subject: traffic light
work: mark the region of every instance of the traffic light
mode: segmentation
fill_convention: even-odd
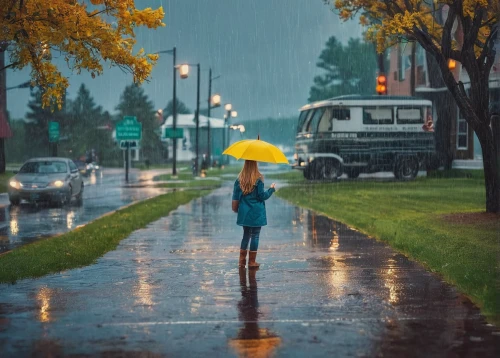
[[[377,81],[376,92],[380,95],[386,95],[387,93],[387,79],[385,75],[386,74],[379,74],[377,77]]]

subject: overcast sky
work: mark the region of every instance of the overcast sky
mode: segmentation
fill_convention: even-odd
[[[231,102],[241,119],[250,119],[296,115],[298,108],[307,103],[308,94],[315,74],[321,73],[316,66],[317,59],[328,38],[333,35],[345,43],[351,37],[361,37],[361,28],[356,22],[342,23],[331,9],[320,0],[136,0],[138,8],[164,6],[166,27],[156,30],[139,29],[137,33],[138,44],[150,53],[177,47],[177,62],[201,63],[201,108],[205,107],[208,96],[208,68],[212,68],[213,76],[222,76],[213,82],[212,93],[221,93],[223,103]],[[68,73],[70,81],[68,96],[73,99],[82,81],[87,85],[97,104],[113,113],[125,86],[132,82],[131,76],[116,69],[106,69],[102,76],[92,79],[87,72],[80,75]],[[172,57],[163,54],[154,70],[149,83],[142,85],[156,108],[163,108],[172,97]],[[29,97],[29,89],[8,90],[8,109],[12,118],[22,118],[26,114]],[[192,74],[188,79],[177,81],[178,98],[194,111],[196,103],[196,72],[194,67]],[[17,85],[29,79],[29,70],[17,71],[8,70],[7,79],[8,87]],[[214,117],[222,117],[223,109],[216,109],[212,111]]]

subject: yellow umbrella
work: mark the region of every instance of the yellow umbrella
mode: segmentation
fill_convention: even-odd
[[[244,140],[236,142],[227,148],[222,154],[230,155],[237,159],[253,160],[261,162],[289,164],[287,159],[281,150],[275,146],[269,143],[259,139],[255,140]]]

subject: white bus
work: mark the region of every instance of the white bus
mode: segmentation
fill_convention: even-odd
[[[356,178],[361,173],[370,173],[384,171],[392,171],[397,179],[413,179],[420,169],[436,169],[439,165],[435,151],[434,133],[432,119],[432,101],[413,97],[393,96],[367,96],[353,95],[338,97],[309,104],[301,108],[298,121],[293,168],[303,170],[305,178],[314,180],[335,179],[345,173],[352,178]]]

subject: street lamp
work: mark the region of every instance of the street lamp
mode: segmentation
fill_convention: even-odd
[[[226,141],[226,130],[227,132],[227,138],[229,143],[229,127],[227,127],[228,122],[231,117],[235,118],[236,116],[237,118],[237,111],[233,110],[232,109],[232,104],[228,103],[226,103],[224,107],[225,111],[226,109],[226,113],[224,116],[224,128],[223,132],[224,136],[223,140],[224,148],[228,147],[227,146]],[[226,165],[228,162],[228,158],[226,158]]]
[[[176,135],[177,115],[177,109],[176,86],[176,74],[177,70],[176,59],[176,47],[174,47],[170,50],[162,50],[155,53],[158,54],[164,53],[169,54],[173,56],[173,100],[172,107],[173,129],[174,136],[173,141],[173,160],[172,175],[175,176],[177,175],[176,165],[177,141]]]
[[[181,78],[187,78],[189,71],[189,66],[197,66],[197,95],[196,104],[195,121],[196,125],[195,140],[195,152],[196,150],[195,159],[195,176],[198,176],[199,148],[199,117],[200,95],[200,64],[183,64],[178,67],[180,72]]]
[[[229,128],[234,130],[238,130],[240,131],[240,135],[242,138],[244,131],[245,133],[245,129],[246,130],[244,125],[240,124],[234,124],[229,127]]]
[[[209,83],[208,96],[207,125],[207,156],[210,163],[211,161],[211,146],[210,125],[211,109],[221,106],[221,96],[218,94],[214,94],[213,97],[211,93],[212,87],[212,81],[220,77],[220,75],[216,76],[217,77],[212,77],[212,70],[210,67],[209,72]]]

